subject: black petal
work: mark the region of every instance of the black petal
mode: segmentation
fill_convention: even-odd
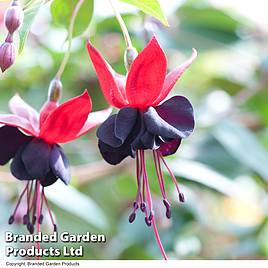
[[[157,149],[158,147],[156,143],[156,136],[147,131],[145,131],[141,138],[141,141],[143,145],[143,149]]]
[[[115,122],[115,136],[121,140],[122,142],[123,143],[129,135],[131,132],[133,128],[136,123],[138,114],[138,110],[133,108],[126,107],[121,109],[120,110],[116,117]]]
[[[143,119],[143,115],[140,115],[137,119],[136,123],[131,133],[131,148],[135,151],[139,149],[146,149],[144,146],[144,145],[141,140],[141,137],[145,134],[146,130]],[[129,137],[128,138],[129,140]]]
[[[153,107],[149,107],[147,111],[144,114],[144,120],[147,130],[155,135],[167,138],[177,138],[183,136],[183,133],[179,131],[174,127],[161,118]]]
[[[155,107],[155,109],[161,118],[174,127],[179,131],[182,133],[181,138],[185,138],[189,136],[193,131],[195,125],[194,118],[193,108],[191,104],[188,99],[182,96],[175,96],[169,99],[159,106]]]
[[[22,160],[24,164],[27,171],[33,178],[42,180],[46,178],[46,176],[50,171],[50,165],[49,165],[51,149],[51,145],[39,139],[34,139],[29,143],[28,143],[22,153]]]
[[[98,128],[97,132],[97,136],[102,142],[111,146],[115,148],[121,146],[123,142],[118,138],[115,135],[115,120],[117,115],[112,115]]]
[[[104,160],[110,164],[115,165],[119,164],[122,160],[129,156],[134,157],[132,148],[131,147],[130,143],[125,143],[121,146],[117,148],[112,147],[99,140],[98,144],[99,148],[100,151]]]
[[[15,127],[8,126],[4,126],[0,128],[0,165],[5,165],[10,159],[14,157],[19,148],[24,144],[28,142],[32,139],[32,137],[24,135],[22,132]]]
[[[164,143],[165,142],[162,142],[159,149],[162,155],[165,156],[171,155],[175,153],[179,147],[181,143],[181,139],[180,138],[178,139],[173,139],[172,141]]]
[[[50,166],[53,173],[57,178],[60,178],[67,186],[69,183],[71,178],[69,168],[69,162],[66,156],[61,148],[57,145],[53,145],[50,156]]]
[[[11,163],[11,167],[10,167],[12,175],[18,179],[21,180],[32,180],[35,178],[33,178],[28,174],[24,164],[22,160],[22,153],[26,146],[27,145],[22,145],[15,155]]]
[[[51,185],[55,183],[58,179],[54,174],[51,169],[50,171],[47,175],[46,173],[45,179],[41,179],[40,182],[43,187],[46,187]]]

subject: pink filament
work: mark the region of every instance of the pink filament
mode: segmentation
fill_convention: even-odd
[[[146,192],[146,196],[147,198],[150,211],[152,211],[153,206],[152,201],[149,184],[148,180],[145,166],[144,151],[142,150],[140,150],[141,161],[141,165],[143,172],[143,176]],[[155,221],[154,217],[153,216],[152,221],[153,228],[157,242],[158,245],[162,255],[165,260],[168,260],[168,258],[166,254],[160,238],[157,227]]]
[[[158,152],[158,154],[161,159],[163,163],[167,169],[170,175],[171,176],[174,183],[179,194],[180,193],[181,193],[179,188],[178,183],[174,175],[168,166],[162,155]]]
[[[37,235],[41,230],[41,225],[39,221],[41,213],[41,202],[40,185],[40,180],[37,180],[36,191],[36,195],[37,199],[36,197],[37,205]],[[36,245],[38,250],[40,250],[40,242],[36,242],[38,243]],[[39,260],[40,260],[40,256],[37,256],[36,259]]]
[[[15,217],[16,214],[19,206],[24,195],[28,188],[28,182],[27,184],[20,196],[17,203],[13,213],[12,215]]]
[[[158,155],[157,155],[154,150],[153,152],[154,164],[155,164],[156,172],[158,180],[158,181],[162,195],[165,200],[166,198],[166,194],[163,180],[162,175],[161,168],[160,168]]]
[[[55,226],[55,223],[53,218],[52,213],[49,206],[47,199],[44,193],[44,189],[43,187],[42,195],[44,199],[46,206],[48,210],[52,225]]]

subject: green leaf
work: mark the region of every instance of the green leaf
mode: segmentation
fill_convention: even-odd
[[[228,150],[230,154],[234,156],[237,160],[246,165],[253,170],[263,177],[268,182],[268,153],[263,147],[257,139],[248,129],[237,123],[227,120],[225,120],[217,125],[214,129],[212,133],[217,140]]]
[[[184,160],[180,159],[171,161],[171,168],[176,176],[180,176],[192,181],[199,183],[217,191],[223,194],[230,196],[241,196],[240,191],[241,193],[239,186],[235,182],[231,180],[227,177],[217,172],[207,165],[194,161],[188,160]]]
[[[19,30],[19,36],[20,40],[19,47],[19,52],[20,54],[23,50],[29,33],[34,20],[38,13],[43,3],[44,2],[39,2],[35,4],[34,4],[24,11],[24,19],[22,27]]]
[[[78,1],[79,0],[54,0],[51,5],[51,9],[52,19],[55,25],[65,27],[67,30],[69,27],[70,21],[75,7]],[[87,29],[90,23],[93,13],[94,5],[94,1],[92,0],[85,0],[80,9],[75,20],[74,28],[73,33],[73,37],[80,35]]]
[[[121,0],[121,1],[132,5],[136,7],[145,13],[154,17],[160,21],[163,25],[168,26],[169,26],[167,19],[164,13],[158,0]]]
[[[107,219],[101,208],[89,197],[80,192],[71,186],[66,187],[63,183],[57,182],[46,190],[46,194],[49,199],[56,205],[72,214],[77,216],[99,229],[106,229],[108,225]]]

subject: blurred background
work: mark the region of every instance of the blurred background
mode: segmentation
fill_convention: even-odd
[[[148,160],[148,169],[159,231],[168,255],[175,259],[266,259],[268,255],[268,69],[268,34],[267,5],[264,1],[198,0],[194,1],[162,0],[161,4],[170,24],[169,28],[127,4],[120,4],[120,10],[127,25],[135,46],[140,51],[154,33],[168,56],[170,70],[177,66],[190,56],[192,46],[198,50],[198,58],[177,83],[172,93],[188,96],[195,108],[196,126],[194,134],[182,144],[176,155],[166,158],[176,176],[186,199],[184,204],[179,203],[175,188],[170,177],[165,173],[165,183],[172,206],[172,220],[167,220],[152,162]],[[107,244],[85,244],[85,259],[161,259],[152,229],[144,225],[144,217],[139,213],[134,224],[129,224],[128,219],[136,193],[135,170],[135,161],[130,159],[115,167],[110,166],[100,159],[94,131],[64,147],[72,165],[72,182],[70,188],[59,183],[45,189],[59,225],[59,231],[103,233],[107,235]],[[59,66],[65,49],[67,32],[63,22],[51,17],[49,0],[35,17],[23,51],[17,58],[15,65],[4,74],[0,74],[0,113],[8,113],[8,100],[16,93],[38,110],[46,100],[48,86]],[[125,73],[123,58],[125,46],[119,26],[112,13],[108,0],[95,1],[93,17],[86,32],[78,32],[73,41],[71,57],[62,78],[64,89],[64,100],[82,93],[87,88],[93,100],[94,111],[107,107],[85,48],[85,39],[89,34],[93,43],[118,72]],[[13,209],[18,195],[24,185],[10,176],[8,166],[0,167],[0,248],[3,257],[5,244],[2,234],[7,230],[22,233],[27,233],[21,225],[6,225]],[[0,1],[0,38],[3,43],[6,33],[3,23],[3,14],[9,2]],[[86,8],[77,23],[85,23],[92,14]],[[45,220],[43,231],[52,232]]]

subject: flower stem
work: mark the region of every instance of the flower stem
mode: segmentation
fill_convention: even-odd
[[[37,188],[36,190],[37,198],[36,202],[37,200],[37,235],[40,231],[41,233],[41,225],[39,219],[40,219],[41,211],[41,201],[40,184],[40,180],[37,180]],[[39,251],[40,249],[40,242],[37,242],[36,246]],[[39,258],[41,257],[37,256],[37,260],[41,259]]]
[[[119,12],[114,0],[109,0],[112,8],[114,12],[116,18],[121,28],[126,44],[126,46],[129,48],[133,48],[130,36],[128,30],[124,21],[122,18],[122,17]]]
[[[68,47],[63,59],[59,68],[55,76],[55,78],[59,79],[59,81],[61,77],[68,62],[71,52],[71,48],[73,33],[75,21],[76,18],[80,9],[84,2],[84,0],[79,0],[75,7],[71,17],[70,23],[68,31]]]

